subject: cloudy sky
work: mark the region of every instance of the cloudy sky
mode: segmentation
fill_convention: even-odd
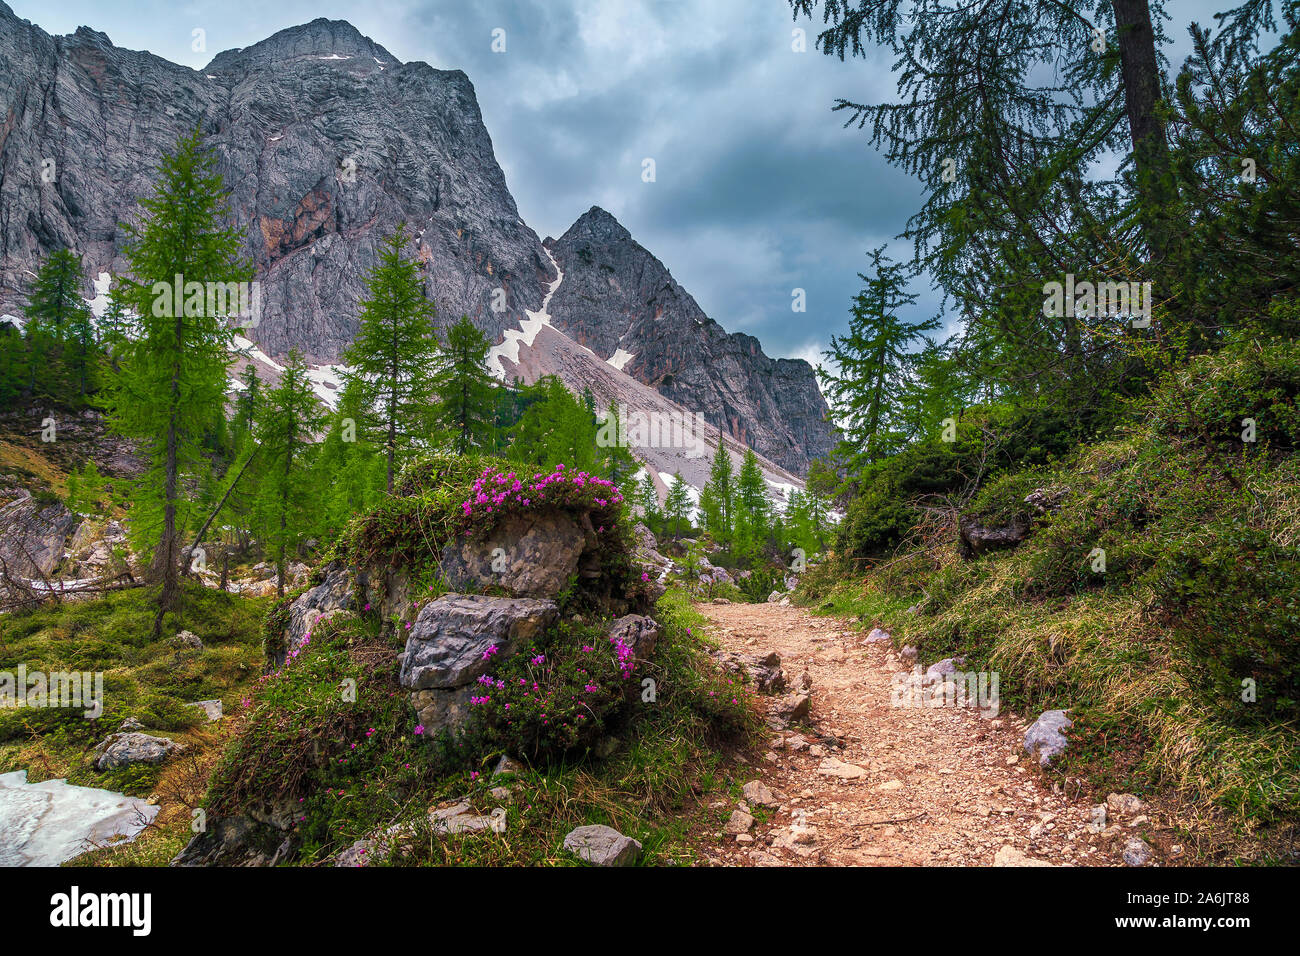
[[[15,12],[53,34],[71,33],[82,23],[106,33],[116,43],[199,69],[223,49],[248,46],[286,27],[322,16],[346,20],[401,59],[464,70],[473,82],[498,157],[524,220],[542,236],[559,235],[593,203],[611,211],[725,329],[755,334],[769,354],[816,360],[832,334],[843,332],[867,249],[889,242],[896,258],[908,258],[911,248],[893,239],[922,200],[917,182],[889,166],[830,109],[837,96],[870,102],[892,98],[894,84],[886,54],[842,63],[813,49],[814,24],[793,21],[787,0],[371,0],[364,2],[225,0],[219,2],[76,0],[8,0]],[[1173,0],[1178,19],[1165,28],[1176,42],[1168,52],[1175,67],[1186,53],[1186,23],[1206,22],[1227,0]],[[917,318],[937,313],[940,298],[920,283]],[[791,312],[792,289],[806,289],[807,313]],[[791,32],[798,26],[808,30],[807,52],[795,52]],[[655,160],[656,182],[642,182],[643,160]],[[206,51],[192,50],[194,29],[206,32]],[[494,30],[504,30],[505,52],[492,51]]]

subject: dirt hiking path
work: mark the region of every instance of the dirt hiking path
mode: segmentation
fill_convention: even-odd
[[[985,718],[972,708],[891,707],[891,677],[911,668],[886,641],[871,642],[844,621],[777,604],[704,604],[696,607],[711,620],[710,633],[728,651],[748,655],[778,652],[789,692],[798,689],[805,671],[811,679],[811,713],[785,731],[771,730],[767,750],[745,783],[757,779],[772,791],[767,816],[755,806],[760,789],[747,787],[748,800],[710,804],[725,827],[697,848],[703,862],[715,865],[979,865],[1121,865],[1124,826],[1112,826],[1104,837],[1089,830],[1093,801],[1054,791],[1021,748],[1025,724],[1008,714]],[[775,707],[779,698],[759,696],[760,706]],[[746,810],[761,819],[747,825]]]

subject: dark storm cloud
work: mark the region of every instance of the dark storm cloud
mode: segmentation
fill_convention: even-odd
[[[889,241],[896,259],[911,256],[908,244],[892,240],[923,200],[918,183],[889,166],[830,109],[837,95],[868,102],[892,98],[895,85],[887,57],[841,63],[812,49],[816,25],[792,21],[786,0],[525,0],[475,3],[384,0],[362,3],[244,0],[187,3],[72,0],[53,9],[43,0],[9,0],[17,13],[53,33],[69,33],[82,23],[107,33],[116,43],[200,68],[222,49],[251,45],[280,29],[322,16],[347,20],[398,57],[466,71],[475,86],[486,125],[523,218],[541,235],[559,235],[593,203],[613,212],[722,326],[758,335],[768,353],[813,358],[844,326],[867,249]],[[1187,52],[1186,23],[1195,18],[1208,25],[1217,4],[1208,0],[1177,0],[1167,31],[1175,42],[1168,55],[1176,68]],[[939,298],[919,283],[918,317],[935,313]],[[809,312],[795,315],[789,308],[794,287],[806,290]],[[807,30],[808,52],[791,50],[791,29]],[[657,181],[641,182],[642,160],[655,159]],[[194,28],[207,30],[207,51],[191,50]],[[492,30],[505,30],[506,53],[492,52]]]

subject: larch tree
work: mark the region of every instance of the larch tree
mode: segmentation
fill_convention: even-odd
[[[160,635],[163,615],[175,607],[179,594],[180,534],[187,520],[184,482],[201,479],[209,470],[200,442],[223,414],[228,368],[231,363],[232,329],[207,290],[253,280],[253,269],[240,257],[241,237],[229,224],[230,216],[223,184],[213,156],[203,148],[200,132],[181,137],[174,151],[163,156],[154,195],[139,201],[144,213],[140,226],[124,226],[131,239],[126,252],[130,277],[121,279],[122,304],[139,316],[137,335],[123,344],[120,372],[110,376],[103,402],[111,429],[140,441],[147,468],[134,487],[131,529],[139,541],[153,540],[151,574],[161,585],[153,633]]]
[[[490,344],[486,336],[465,315],[447,329],[441,365],[434,377],[433,385],[437,398],[435,418],[438,424],[450,434],[452,447],[459,454],[465,454],[472,448],[490,445],[496,409],[496,384],[487,365]]]
[[[81,258],[71,250],[64,248],[50,253],[38,269],[25,312],[27,323],[25,329],[30,394],[37,399],[73,404],[70,393],[75,388],[83,399],[89,387],[89,374],[95,342],[91,311],[82,293],[83,276]]]
[[[852,471],[895,451],[904,437],[898,429],[902,396],[913,359],[911,349],[939,324],[935,319],[910,324],[898,312],[915,302],[917,296],[906,291],[906,274],[903,265],[889,261],[882,246],[870,252],[872,275],[858,274],[865,284],[853,301],[848,335],[831,337],[830,349],[823,354],[834,363],[834,371],[819,366],[820,378],[842,436],[841,453]]]
[[[735,483],[734,466],[724,441],[720,440],[711,464],[709,477],[701,495],[701,505],[706,527],[720,544],[727,546],[732,538]]]
[[[682,521],[686,521],[689,528],[691,505],[689,489],[679,473],[675,473],[672,477],[663,509],[665,526],[671,525],[674,539],[680,538]]]
[[[266,537],[275,555],[277,574],[277,595],[283,596],[289,544],[296,540],[314,507],[315,496],[310,479],[310,452],[324,420],[324,409],[307,376],[307,367],[300,353],[293,349],[289,354],[278,384],[267,393],[263,411],[256,430],[263,471],[259,491],[260,503],[268,533]]]
[[[378,262],[368,278],[368,298],[361,303],[361,325],[355,341],[344,351],[343,360],[348,369],[344,383],[356,382],[361,399],[359,424],[367,437],[383,450],[386,457],[387,490],[391,493],[399,463],[427,437],[436,400],[435,377],[440,361],[440,345],[434,322],[436,313],[433,302],[426,296],[418,262],[406,256],[407,236],[402,223],[382,245]]]

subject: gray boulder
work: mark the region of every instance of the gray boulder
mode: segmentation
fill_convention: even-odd
[[[197,708],[203,712],[210,723],[220,720],[223,715],[223,707],[221,699],[209,699],[187,703],[186,706]]]
[[[298,645],[311,630],[325,615],[340,611],[353,609],[355,601],[351,580],[347,569],[339,563],[328,568],[321,583],[298,597],[290,607],[287,627],[282,640],[278,643],[268,643],[266,650],[268,661],[274,666],[282,665],[289,649]]]
[[[751,684],[761,694],[780,694],[785,690],[786,682],[779,655],[776,651],[763,654],[745,654],[737,652],[718,653],[715,656],[723,670],[740,677],[744,681]]]
[[[412,692],[410,702],[417,715],[418,724],[424,728],[424,735],[431,736],[445,728],[455,728],[461,726],[469,716],[472,697],[476,696],[476,685],[448,690],[444,689],[425,689]]]
[[[1028,520],[1018,517],[1006,525],[992,527],[984,525],[976,517],[964,516],[959,519],[960,550],[964,557],[974,557],[988,552],[1013,548],[1028,536],[1030,528]]]
[[[642,660],[648,659],[653,652],[659,633],[659,626],[652,618],[633,614],[619,618],[610,625],[608,636],[611,641],[621,640],[633,650],[636,658]]]
[[[1069,489],[1045,487],[1032,490],[1022,501],[1040,514],[1053,513],[1060,510],[1061,504]]]
[[[647,526],[642,522],[638,522],[633,526],[632,533],[638,548],[650,551],[657,551],[657,539]]]
[[[566,850],[589,864],[605,867],[630,866],[635,862],[643,846],[639,841],[623,835],[612,828],[604,825],[586,825],[575,829],[566,835],[563,845]]]
[[[706,557],[701,557],[698,568],[699,581],[704,584],[735,584],[734,577],[723,568],[715,566]]]
[[[270,802],[255,802],[248,805],[238,814],[209,821],[207,829],[192,838],[170,863],[174,866],[274,866],[289,859],[295,853],[296,841],[293,829],[300,813],[298,800],[290,798],[278,798]]]
[[[1118,816],[1131,816],[1140,813],[1144,806],[1143,801],[1131,794],[1110,793],[1106,799],[1106,808]]]
[[[422,608],[408,636],[400,676],[401,686],[414,690],[463,688],[489,670],[496,655],[509,657],[523,644],[543,633],[556,619],[559,610],[553,601],[524,598],[508,598],[448,593]]]
[[[776,729],[785,729],[796,723],[809,717],[811,704],[811,695],[806,692],[797,692],[788,695],[775,702],[769,712],[768,725]]]
[[[67,537],[78,527],[79,519],[61,503],[55,502],[42,505],[28,494],[0,508],[0,566],[9,576],[28,580],[45,578],[53,573],[63,556]]]
[[[173,637],[171,643],[176,647],[197,650],[202,650],[204,646],[201,640],[198,636],[187,630],[182,630]]]
[[[779,806],[779,801],[769,788],[761,780],[754,780],[745,784],[742,789],[742,794],[746,802],[751,806],[774,808]]]
[[[925,673],[926,677],[931,679],[942,678],[956,673],[960,666],[964,665],[967,658],[963,657],[947,658],[936,662],[928,667]]]
[[[97,770],[103,771],[137,763],[156,764],[166,759],[170,754],[183,750],[184,746],[169,739],[132,731],[112,734],[93,751],[94,765]]]
[[[476,591],[498,586],[514,597],[553,598],[563,590],[571,576],[578,572],[583,551],[597,539],[589,517],[584,513],[577,516],[561,512],[535,514],[512,514],[501,521],[485,539],[459,539],[448,544],[442,554],[441,569],[448,586],[460,591]]]
[[[1072,722],[1068,719],[1066,710],[1051,710],[1043,713],[1026,731],[1023,742],[1024,748],[1029,755],[1039,761],[1040,766],[1045,767],[1049,766],[1053,759],[1065,750],[1069,742],[1063,731],[1072,726]]]
[[[1146,866],[1151,862],[1153,854],[1151,848],[1144,840],[1135,837],[1128,840],[1123,848],[1122,857],[1127,866],[1140,867]]]

